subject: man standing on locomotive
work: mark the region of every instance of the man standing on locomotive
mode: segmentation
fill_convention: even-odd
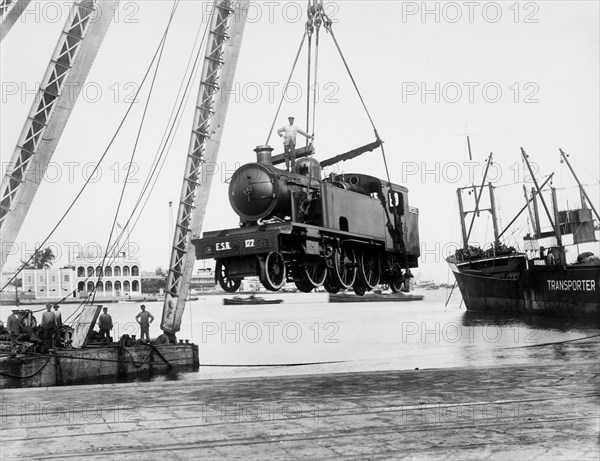
[[[310,135],[300,128],[294,125],[295,117],[288,117],[289,124],[277,130],[277,134],[281,137],[284,137],[283,143],[284,145],[284,157],[286,165],[286,169],[289,171],[293,171],[295,167],[295,153],[296,135],[299,133],[312,141],[315,135]]]

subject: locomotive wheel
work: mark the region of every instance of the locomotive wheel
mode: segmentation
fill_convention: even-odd
[[[306,280],[298,280],[294,282],[298,290],[302,292],[307,293],[311,292],[315,287],[312,283]]]
[[[216,274],[217,280],[222,289],[227,292],[232,293],[238,290],[241,284],[241,280],[237,279],[233,279],[229,277],[228,262],[220,260],[218,260],[216,266]]]
[[[336,294],[340,291],[341,287],[332,277],[328,275],[323,285],[327,292],[332,294]]]
[[[359,277],[367,289],[372,289],[379,283],[381,276],[381,267],[378,254],[364,251],[360,255],[360,263],[358,269]]]
[[[354,252],[351,248],[342,248],[340,249],[336,249],[334,253],[334,268],[333,272],[335,280],[342,288],[348,289],[352,287],[356,278],[356,260]]]
[[[263,264],[261,266],[261,274],[260,279],[263,285],[267,290],[276,291],[282,287],[286,279],[286,269],[285,262],[282,255],[277,252],[270,252],[266,257]]]
[[[353,289],[356,295],[360,296],[364,295],[366,291],[366,287],[364,283],[360,280],[356,280],[354,284],[353,285]]]
[[[295,284],[299,291],[307,293],[311,292],[315,288],[323,285],[327,276],[327,269],[324,263],[320,262],[319,264],[312,266],[304,266],[302,269],[302,280],[296,280]]]
[[[398,263],[394,263],[392,267],[392,272],[400,274],[394,281],[389,283],[390,288],[393,293],[396,293],[400,291],[402,287],[403,280],[401,267]]]
[[[321,286],[324,283],[327,276],[327,269],[324,263],[322,262],[314,266],[305,266],[304,270],[304,274],[307,282],[309,282],[315,287]]]

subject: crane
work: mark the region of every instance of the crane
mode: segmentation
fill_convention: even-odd
[[[21,134],[0,190],[0,236],[3,244],[2,265],[6,262],[8,251],[4,251],[15,240],[40,183],[39,175],[35,176],[30,172],[43,172],[47,167],[105,34],[116,10],[114,2],[91,0],[81,0],[73,6]],[[178,211],[161,328],[168,334],[173,336],[179,330],[195,259],[190,239],[200,234],[211,183],[212,175],[202,175],[205,166],[216,161],[230,95],[219,91],[222,83],[233,80],[239,54],[249,0],[216,0],[211,14],[208,43],[206,49]],[[1,0],[2,39],[27,5],[28,0]],[[67,98],[62,89],[71,87]],[[200,178],[207,178],[201,184]]]
[[[27,7],[31,0],[0,0],[0,41],[2,41]]]
[[[180,328],[181,320],[184,310],[195,259],[195,255],[191,239],[200,235],[213,174],[202,174],[207,165],[213,165],[216,161],[229,100],[229,93],[220,91],[223,83],[232,81],[237,65],[249,2],[248,0],[221,0],[215,2],[205,55],[184,176],[173,243],[161,324],[161,328],[172,341]]]
[[[91,0],[82,0],[73,4],[18,140],[0,188],[0,237],[3,268],[7,258],[9,248],[13,245],[47,168],[105,35],[115,13],[114,2]],[[10,1],[2,0],[2,38],[7,34],[5,20],[10,19],[15,21],[27,2],[17,2],[9,12]]]

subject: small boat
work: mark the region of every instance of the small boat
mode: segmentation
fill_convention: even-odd
[[[245,305],[268,304],[279,304],[284,301],[281,299],[267,299],[253,295],[248,296],[250,297],[242,297],[236,296],[232,298],[223,298],[223,305]]]
[[[399,293],[391,293],[387,294],[377,293],[367,293],[362,296],[359,296],[353,293],[343,293],[329,294],[329,302],[341,303],[372,302],[395,302],[418,301],[422,300],[425,296],[421,295],[406,294],[398,292]]]

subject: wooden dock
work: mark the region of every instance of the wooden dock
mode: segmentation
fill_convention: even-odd
[[[194,459],[309,459],[332,458],[372,459],[598,459],[600,364],[586,362],[555,365],[531,365],[275,377],[250,379],[202,380],[188,375],[177,381],[2,390],[1,447],[2,459]]]

